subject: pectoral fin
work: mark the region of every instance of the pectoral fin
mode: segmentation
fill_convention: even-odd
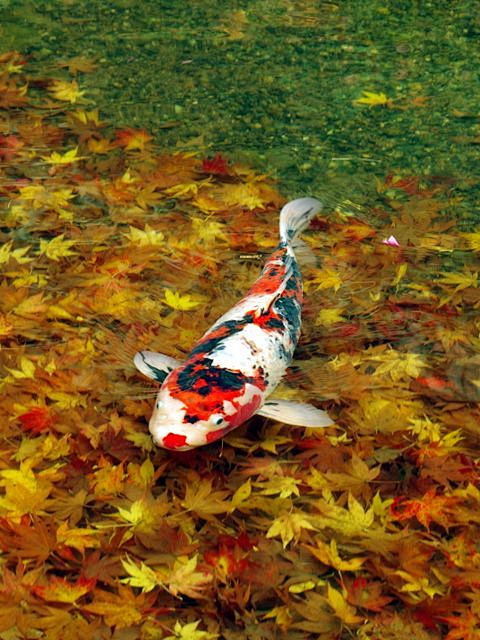
[[[165,379],[168,373],[180,365],[182,362],[173,358],[159,353],[148,351],[141,351],[136,353],[133,360],[136,367],[139,371],[148,377],[162,383]]]
[[[267,402],[255,413],[258,415],[296,426],[300,426],[314,428],[327,427],[335,422],[323,411],[318,409],[312,405],[303,403],[280,400],[272,400]]]

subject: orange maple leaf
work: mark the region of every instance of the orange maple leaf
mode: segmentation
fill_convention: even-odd
[[[64,578],[52,577],[47,585],[38,585],[32,587],[32,592],[39,597],[47,601],[68,603],[72,604],[94,588],[96,583],[96,579],[88,579],[84,577],[80,577],[76,582],[72,583]]]
[[[145,131],[131,128],[127,128],[122,130],[117,130],[115,133],[115,137],[117,145],[126,149],[127,150],[137,150],[144,151],[146,144],[152,140],[152,136]]]
[[[451,519],[451,514],[452,508],[460,502],[460,498],[456,496],[437,495],[436,489],[430,489],[422,498],[416,499],[407,499],[403,497],[396,498],[390,507],[391,514],[396,520],[401,521],[416,518],[424,527],[428,528],[432,520],[446,528],[452,524]]]

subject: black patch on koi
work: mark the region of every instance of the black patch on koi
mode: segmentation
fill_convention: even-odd
[[[268,329],[282,329],[284,328],[284,324],[280,319],[273,317],[271,317],[263,323],[263,327],[267,328]]]
[[[292,291],[299,291],[300,289],[300,278],[295,275],[295,272],[288,280],[286,284],[285,291],[289,292]]]
[[[276,301],[274,306],[276,311],[286,319],[287,323],[287,329],[290,335],[292,341],[295,345],[298,339],[301,323],[301,312],[298,303],[294,297],[281,297]]]
[[[140,355],[144,364],[147,366],[151,373],[153,378],[158,382],[163,383],[168,374],[173,370],[172,367],[168,367],[165,369],[160,369],[149,363],[142,352],[140,352]]]
[[[177,380],[180,390],[190,390],[198,393],[203,396],[207,395],[214,389],[239,390],[243,388],[246,382],[251,380],[239,372],[229,370],[219,367],[213,366],[211,358],[204,358],[200,361],[196,361],[186,366],[179,372]]]
[[[199,419],[197,416],[185,414],[184,421],[184,422],[193,424],[199,421]]]
[[[159,368],[154,367],[151,365],[147,365],[149,368],[154,379],[160,383],[163,383],[167,376],[171,371],[172,369],[166,370],[168,371],[157,369]]]
[[[242,330],[245,325],[253,320],[246,316],[238,320],[232,320],[226,321],[214,329],[215,333],[219,332],[220,335],[217,335],[203,340],[190,352],[189,357],[207,353],[214,350],[220,350],[225,348],[222,342],[227,338]]]

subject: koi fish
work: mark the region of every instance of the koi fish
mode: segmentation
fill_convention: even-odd
[[[232,308],[219,318],[194,346],[184,362],[159,353],[144,351],[136,352],[133,364],[145,375],[162,383],[149,424],[149,429],[156,444],[166,449],[183,451],[215,442],[256,414],[292,425],[311,427],[324,427],[333,423],[326,413],[309,404],[273,399],[268,399],[281,380],[292,359],[300,334],[303,291],[301,276],[293,246],[298,235],[323,207],[316,199],[306,197],[289,202],[281,209],[279,227],[280,241],[265,265],[259,277],[245,296]]]

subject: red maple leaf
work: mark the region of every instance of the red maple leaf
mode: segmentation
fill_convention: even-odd
[[[0,159],[9,162],[13,159],[19,149],[23,147],[25,143],[18,137],[14,135],[10,135],[6,136],[0,135]]]
[[[24,430],[37,434],[47,430],[55,424],[57,418],[50,412],[48,408],[42,407],[34,407],[25,413],[19,416],[20,421]]]
[[[207,158],[203,159],[202,164],[202,170],[206,173],[217,175],[227,175],[229,172],[229,168],[228,161],[225,157],[220,154],[216,154],[213,158]]]

